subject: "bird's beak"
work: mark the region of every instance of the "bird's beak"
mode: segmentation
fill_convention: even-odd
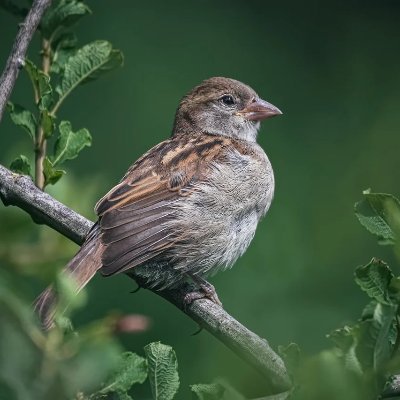
[[[259,98],[256,98],[243,109],[236,113],[242,116],[246,119],[252,121],[260,121],[277,115],[281,115],[282,113],[278,108],[271,104]]]

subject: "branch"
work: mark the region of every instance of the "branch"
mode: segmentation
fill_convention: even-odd
[[[29,44],[44,12],[51,3],[51,0],[35,0],[26,18],[22,24],[20,24],[20,28],[15,40],[4,70],[0,78],[0,121],[1,121],[6,105],[16,81],[20,69],[23,65],[27,50]]]
[[[43,223],[49,226],[78,244],[82,244],[86,236],[92,225],[92,222],[81,216],[53,198],[48,194],[43,192],[36,187],[30,177],[14,174],[6,168],[0,165],[0,197],[5,205],[13,205],[17,206],[30,214],[35,222],[39,223]]]
[[[234,319],[224,309],[207,299],[196,300],[191,305],[185,306],[183,298],[191,289],[189,285],[185,285],[176,290],[153,291],[169,301],[199,324],[236,353],[244,360],[261,372],[271,385],[275,392],[286,390],[290,387],[291,383],[282,359],[275,353],[266,340],[261,338]],[[18,206],[27,212],[37,221],[43,222],[78,244],[82,244],[92,225],[90,221],[81,216],[37,188],[29,177],[14,174],[6,168],[0,165],[0,196],[4,204]]]
[[[44,130],[42,122],[38,124],[36,133],[35,138],[35,183],[38,188],[43,190],[45,183],[44,168],[43,164],[46,156],[47,142]],[[42,70],[48,77],[50,72],[51,58],[51,49],[50,42],[46,39],[42,39]]]

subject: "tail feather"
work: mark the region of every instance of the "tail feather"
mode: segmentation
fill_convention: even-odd
[[[99,237],[99,230],[97,224],[90,232],[87,238],[81,248],[71,261],[66,266],[63,271],[63,273],[69,274],[75,281],[77,285],[76,288],[77,293],[88,283],[98,270],[102,267],[101,258],[103,250],[103,246]],[[39,295],[34,304],[34,309],[38,314],[44,329],[47,330],[51,328],[54,324],[55,307],[57,302],[57,296],[52,285],[47,288]]]

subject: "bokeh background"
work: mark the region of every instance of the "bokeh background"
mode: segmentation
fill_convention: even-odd
[[[94,12],[76,28],[81,45],[96,39],[108,39],[125,53],[125,66],[96,82],[80,87],[67,101],[59,115],[71,120],[74,128],[87,127],[94,137],[93,146],[67,166],[68,174],[51,192],[60,200],[92,219],[94,202],[120,179],[129,165],[148,149],[170,135],[175,109],[182,95],[202,80],[211,76],[227,76],[246,82],[264,98],[283,110],[284,116],[264,122],[258,139],[273,164],[276,177],[276,195],[270,211],[259,227],[251,247],[231,271],[219,274],[212,280],[227,311],[252,330],[267,338],[273,346],[296,341],[307,355],[329,346],[325,334],[357,318],[367,299],[353,281],[353,268],[377,256],[396,266],[390,249],[381,246],[360,226],[353,213],[353,206],[366,188],[400,195],[400,145],[400,3],[396,1],[297,1],[181,0],[141,2],[125,0],[87,2]],[[263,385],[257,374],[205,331],[193,337],[196,325],[175,308],[146,290],[130,295],[134,283],[122,275],[106,279],[98,276],[88,286],[88,305],[75,317],[77,325],[102,317],[113,310],[146,315],[153,321],[150,330],[142,334],[120,337],[126,349],[141,353],[144,345],[156,339],[172,346],[178,355],[182,386],[180,398],[188,398],[188,384],[212,381],[217,376],[225,377],[248,396],[261,396]],[[78,248],[46,227],[34,227],[29,217],[18,209],[7,209],[0,205],[0,267],[19,270],[25,278],[28,296],[34,297],[45,284],[31,278],[30,270],[50,271],[62,267]],[[29,139],[5,117],[0,127],[0,162],[6,166],[18,153],[31,154]],[[17,29],[17,20],[0,10],[0,66],[4,65]],[[21,74],[12,97],[13,102],[29,105],[32,90],[26,76]],[[37,58],[38,40],[31,44],[30,57]],[[147,388],[137,388],[136,393],[146,393]]]

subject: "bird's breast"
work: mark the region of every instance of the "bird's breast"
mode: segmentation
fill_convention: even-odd
[[[183,239],[177,249],[177,254],[185,254],[185,260],[182,256],[177,268],[189,269],[193,272],[206,275],[231,266],[246,250],[254,236],[258,222],[268,209],[272,201],[274,190],[274,178],[271,165],[266,155],[260,148],[257,157],[242,154],[235,150],[230,150],[223,162],[215,163],[211,166],[207,180],[196,184],[191,195],[177,205],[177,214],[176,218],[179,234]]]

